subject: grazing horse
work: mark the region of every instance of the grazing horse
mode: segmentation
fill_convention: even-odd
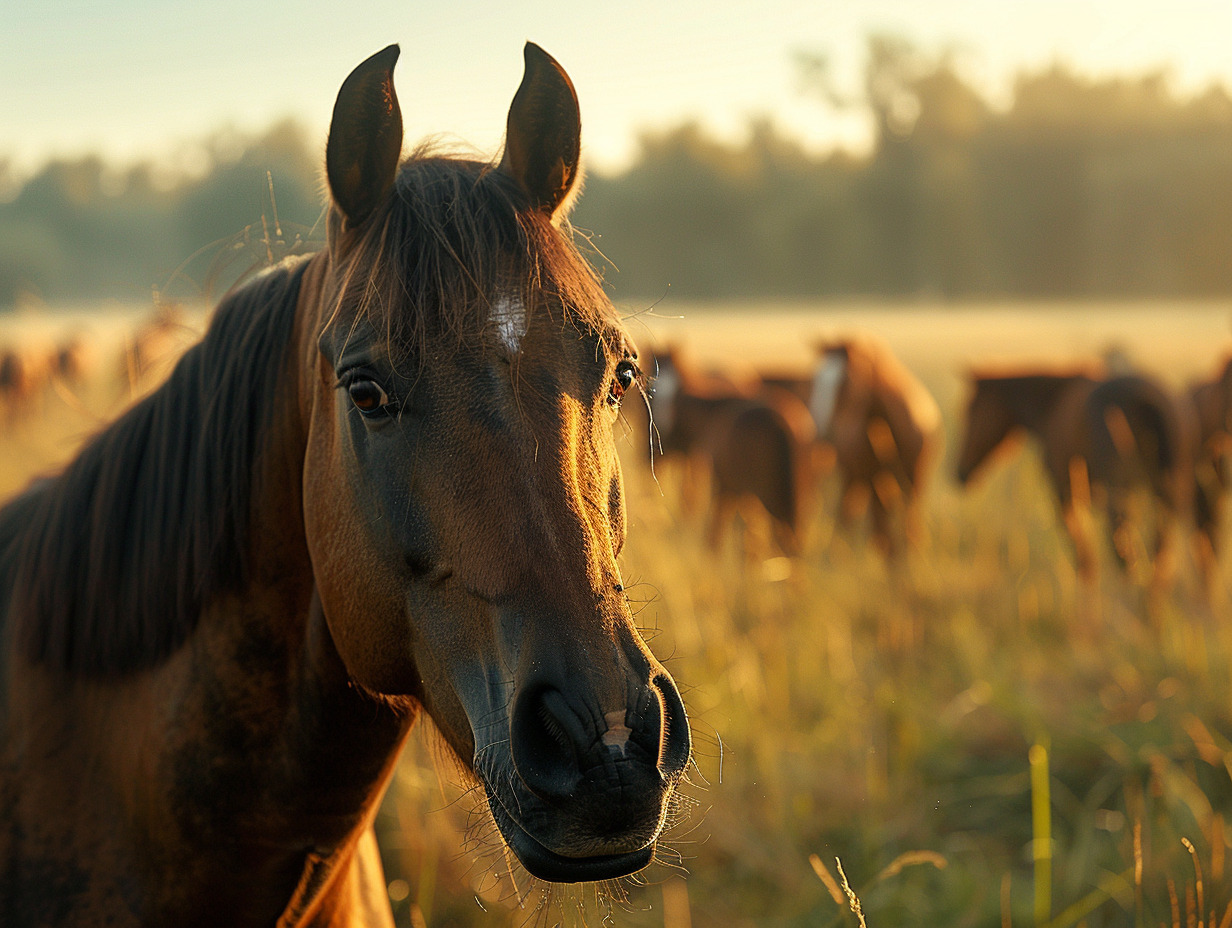
[[[878,549],[892,561],[905,545],[915,545],[920,539],[919,508],[925,483],[939,446],[941,425],[939,408],[930,393],[884,344],[867,335],[819,343],[819,362],[812,379],[808,402],[820,440],[832,445],[841,482],[840,521],[850,525],[866,499],[872,522],[871,536]]]
[[[680,350],[670,346],[654,354],[657,371],[650,406],[654,430],[652,451],[694,462],[694,472],[685,472],[685,481],[692,480],[703,466],[709,472],[711,496],[707,539],[717,549],[732,514],[747,501],[755,501],[769,517],[773,534],[784,553],[797,554],[800,544],[802,499],[809,467],[808,452],[815,433],[805,404],[788,390],[763,387],[755,377],[738,372],[696,370]]]
[[[717,549],[732,514],[746,501],[755,501],[767,513],[778,546],[786,555],[796,555],[800,552],[802,512],[809,471],[809,450],[814,438],[813,423],[803,402],[790,392],[768,388],[756,397],[734,405],[714,423],[714,429],[702,444],[711,466],[712,496],[708,536],[711,546]]]
[[[1232,359],[1227,359],[1211,378],[1191,384],[1185,394],[1192,417],[1191,451],[1194,471],[1193,496],[1193,513],[1197,562],[1208,587],[1213,578],[1221,546],[1221,533],[1228,482],[1229,453],[1232,448]]]
[[[46,355],[27,347],[0,348],[0,418],[6,426],[12,426],[33,411],[33,407],[39,399],[48,381],[50,371]]]
[[[60,476],[38,483],[0,512],[0,925],[393,925],[372,822],[412,722],[426,712],[448,748],[481,787],[501,836],[529,874],[550,882],[598,881],[633,873],[651,862],[691,752],[688,724],[678,689],[636,631],[617,565],[626,527],[613,429],[621,399],[640,378],[635,351],[599,284],[567,236],[564,211],[578,180],[579,115],[572,83],[552,57],[529,43],[499,165],[417,152],[402,162],[402,119],[392,81],[397,45],[373,55],[346,79],[337,98],[325,152],[330,203],[325,250],[274,268],[226,297],[200,343],[185,354],[165,383],[98,435]]]
[[[60,341],[54,351],[51,365],[54,377],[67,386],[80,386],[89,378],[93,368],[93,354],[84,335],[72,334]]]
[[[1085,371],[1064,373],[972,374],[972,391],[965,415],[966,427],[955,476],[965,486],[988,456],[1014,433],[1023,429],[1038,440],[1046,472],[1054,489],[1064,523],[1074,545],[1080,575],[1089,580],[1095,576],[1096,553],[1083,516],[1094,487],[1106,493],[1107,529],[1114,554],[1121,568],[1129,567],[1133,554],[1127,535],[1130,494],[1139,486],[1149,490],[1154,501],[1155,529],[1151,553],[1157,587],[1171,570],[1168,562],[1175,521],[1189,507],[1191,479],[1186,422],[1175,401],[1154,381],[1135,374],[1102,379]]]

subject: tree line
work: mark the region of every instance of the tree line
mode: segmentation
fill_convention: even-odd
[[[643,137],[633,165],[617,175],[592,174],[574,216],[618,300],[652,300],[667,291],[690,298],[817,298],[858,295],[901,298],[1202,297],[1232,294],[1232,98],[1222,85],[1187,95],[1175,93],[1162,73],[1091,79],[1061,65],[1017,77],[1008,106],[995,107],[977,91],[948,56],[925,56],[902,39],[872,37],[861,98],[840,105],[866,107],[876,131],[869,154],[812,154],[765,119],[752,120],[746,142],[720,143],[693,123]],[[224,285],[240,270],[318,233],[322,206],[318,144],[286,122],[255,138],[209,150],[211,167],[204,175],[160,185],[147,165],[116,177],[97,157],[49,163],[0,204],[0,306],[30,295],[50,302],[99,297],[130,299],[163,287],[172,297]],[[814,88],[833,99],[823,66],[801,69]]]

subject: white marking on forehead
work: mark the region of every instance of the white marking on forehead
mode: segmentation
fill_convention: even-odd
[[[653,394],[650,403],[655,426],[661,435],[665,435],[671,431],[674,422],[675,400],[681,386],[679,374],[673,366],[668,366],[655,377]]]
[[[845,357],[838,353],[827,353],[824,358],[814,377],[809,407],[820,436],[824,436],[828,430],[834,415],[838,397],[845,375],[847,361]]]
[[[627,714],[625,709],[605,713],[604,718],[608,726],[607,730],[602,734],[601,740],[604,745],[618,750],[624,756],[627,743],[632,733],[626,722]]]
[[[489,319],[497,328],[498,334],[502,342],[511,352],[516,353],[520,348],[520,342],[526,333],[528,323],[526,309],[521,297],[515,294],[504,293],[497,296],[493,302]]]

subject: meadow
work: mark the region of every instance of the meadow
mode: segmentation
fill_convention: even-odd
[[[718,553],[704,543],[703,512],[687,506],[679,472],[665,466],[652,475],[643,462],[646,435],[623,430],[630,531],[621,566],[642,630],[682,687],[694,731],[695,762],[659,861],[628,884],[546,892],[510,870],[476,801],[437,754],[429,725],[415,735],[377,822],[399,925],[484,926],[577,922],[621,926],[1033,926],[1232,926],[1229,814],[1232,803],[1232,564],[1225,563],[1214,600],[1204,598],[1188,559],[1167,599],[1150,601],[1138,579],[1119,577],[1106,556],[1096,589],[1080,584],[1038,464],[1028,445],[997,460],[965,494],[950,478],[968,365],[1063,364],[1093,357],[1113,344],[1172,387],[1211,373],[1232,342],[1232,307],[1219,303],[703,306],[668,300],[651,309],[627,307],[635,339],[682,342],[709,366],[806,369],[817,337],[857,329],[879,333],[935,394],[944,413],[947,450],[926,497],[927,542],[900,567],[889,570],[863,538],[834,531],[834,486],[818,485],[802,557],[790,561],[763,545],[755,518],[741,524]],[[0,317],[0,338],[48,339],[84,325],[99,360],[94,378],[79,390],[57,390],[0,439],[0,497],[60,462],[131,395],[115,359],[137,310],[115,306],[105,312]]]

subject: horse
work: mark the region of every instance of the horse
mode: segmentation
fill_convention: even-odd
[[[483,796],[506,846],[531,876],[547,882],[605,881],[637,872],[654,860],[691,754],[688,719],[677,686],[636,631],[617,563],[627,527],[613,429],[622,400],[642,384],[636,349],[568,230],[567,211],[579,179],[579,108],[571,80],[548,53],[528,43],[500,162],[481,162],[420,147],[403,160],[402,115],[392,81],[397,45],[362,62],[340,86],[326,142],[327,243],[317,255],[292,257],[231,292],[165,382],[98,434],[60,475],[39,481],[0,512],[0,923],[7,925],[393,925],[372,823],[410,727],[422,713]]]
[[[880,341],[867,334],[820,342],[817,346],[818,360],[809,390],[809,408],[815,422],[818,438],[831,446],[841,482],[839,522],[850,527],[867,500],[873,542],[887,560],[896,560],[905,548],[919,543],[921,533],[919,509],[930,468],[938,453],[941,431],[940,411],[930,392]]]
[[[710,496],[707,535],[710,546],[717,550],[733,514],[751,500],[769,517],[771,530],[781,551],[789,555],[799,554],[803,500],[810,470],[809,449],[814,438],[812,421],[803,402],[789,391],[762,385],[754,374],[736,369],[729,371],[705,371],[694,366],[680,349],[669,345],[654,354],[656,373],[649,405],[653,425],[652,454],[657,450],[663,458],[679,458],[686,462],[685,481],[690,484],[702,470],[710,477]]]
[[[12,427],[32,412],[32,407],[37,404],[49,379],[50,367],[46,354],[30,346],[12,346],[0,349],[0,417],[6,427]]]
[[[1056,495],[1062,520],[1074,546],[1079,575],[1089,582],[1094,578],[1098,558],[1084,518],[1094,488],[1106,494],[1107,533],[1115,559],[1122,570],[1130,568],[1135,556],[1127,533],[1131,493],[1140,487],[1150,491],[1155,517],[1154,539],[1150,547],[1154,589],[1167,580],[1175,522],[1190,506],[1191,468],[1185,417],[1175,400],[1149,377],[1131,374],[1106,378],[1093,369],[1050,373],[971,372],[972,389],[965,416],[965,430],[955,476],[965,487],[992,452],[1018,431],[1026,431],[1038,441],[1046,473]]]
[[[52,375],[62,384],[68,387],[78,387],[85,383],[93,372],[94,364],[94,356],[85,336],[79,333],[73,333],[63,338],[56,344],[51,361]]]
[[[1193,465],[1193,515],[1195,539],[1195,554],[1199,569],[1208,588],[1213,579],[1221,547],[1221,533],[1228,483],[1228,465],[1229,451],[1232,446],[1232,357],[1223,361],[1213,376],[1190,384],[1184,394],[1192,419],[1190,452]]]

